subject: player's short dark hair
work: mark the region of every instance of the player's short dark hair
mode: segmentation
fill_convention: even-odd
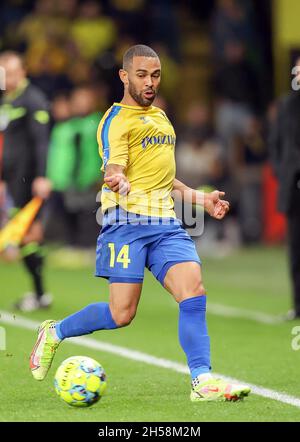
[[[126,51],[123,57],[123,69],[128,70],[130,64],[132,63],[133,57],[138,57],[140,56],[144,57],[159,58],[157,54],[153,49],[148,46],[140,44],[131,47]]]

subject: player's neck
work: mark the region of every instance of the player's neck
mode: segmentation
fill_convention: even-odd
[[[137,102],[134,100],[130,94],[127,94],[125,93],[121,101],[120,100],[120,104],[122,104],[126,106],[130,106],[142,108],[147,108],[151,106],[142,106]]]

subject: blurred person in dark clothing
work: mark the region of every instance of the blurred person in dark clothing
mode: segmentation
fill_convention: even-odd
[[[288,236],[289,264],[292,283],[293,297],[293,309],[288,314],[286,319],[293,319],[300,318],[300,123],[300,91],[293,91],[282,98],[278,103],[278,111],[277,118],[271,129],[270,134],[269,146],[270,150],[270,158],[274,172],[279,181],[278,198],[278,209],[287,216]],[[296,64],[300,68],[300,57]]]
[[[0,192],[3,196],[6,187],[16,210],[22,209],[35,195],[47,200],[51,190],[51,183],[45,176],[45,170],[48,146],[49,118],[47,101],[41,91],[34,86],[28,81],[21,57],[15,52],[5,52],[0,55],[0,66],[5,70],[6,78],[6,89],[3,94],[0,105],[0,129],[4,140],[2,164],[3,168],[0,180]],[[21,254],[27,271],[32,279],[34,291],[17,302],[16,307],[23,311],[30,311],[49,306],[52,300],[51,296],[45,293],[42,274],[43,266],[43,227],[40,219],[37,219],[25,237],[21,247]]]
[[[238,40],[247,46],[252,43],[255,39],[254,27],[251,18],[251,3],[246,4],[236,0],[217,0],[214,12],[212,18],[212,35],[214,54],[217,61],[223,59],[225,52],[225,48],[227,43],[234,40]]]
[[[67,104],[63,101],[56,99],[54,116],[60,119],[54,126],[51,135],[50,147],[48,160],[47,173],[53,184],[54,190],[60,193],[63,202],[64,218],[66,222],[67,241],[69,245],[86,247],[94,245],[94,238],[99,228],[96,221],[96,196],[101,184],[101,161],[99,156],[96,135],[99,119],[103,115],[96,110],[97,106],[96,99],[97,95],[95,90],[87,85],[75,89],[70,97],[69,104],[70,118],[64,119],[59,118],[68,113]]]
[[[249,244],[261,241],[262,227],[262,168],[267,156],[267,150],[263,130],[262,122],[256,117],[252,117],[248,119],[244,133],[235,137],[233,141],[233,156],[230,160],[230,168],[234,186],[233,192],[237,203],[237,207],[241,239],[244,244]]]
[[[236,41],[231,41],[226,43],[225,48],[225,61],[217,71],[214,82],[215,93],[217,97],[216,121],[218,133],[222,136],[225,142],[230,142],[231,138],[237,134],[241,133],[245,130],[249,117],[260,110],[259,84],[257,76],[245,57],[245,47],[242,42]]]
[[[72,146],[72,141],[74,134],[73,124],[70,124],[71,118],[70,95],[66,92],[61,92],[55,96],[51,103],[52,126],[50,136],[49,148],[47,166],[47,175],[52,180],[53,190],[49,200],[47,221],[45,227],[45,233],[47,240],[62,241],[72,235],[67,226],[67,213],[64,206],[62,189],[63,190],[69,185],[69,175],[66,170],[70,162],[68,156],[68,146]],[[66,158],[61,156],[66,151]]]
[[[126,34],[135,41],[140,40],[145,40],[149,31],[149,14],[145,14],[146,0],[109,0],[108,3],[109,15],[113,17],[116,23],[118,30],[120,33],[120,40],[122,40],[122,35]],[[143,23],[143,26],[137,26],[137,23]]]
[[[212,124],[210,112],[207,106],[201,102],[197,102],[188,107],[184,125],[179,134],[178,146],[176,152],[177,175],[179,179],[188,183],[191,187],[203,190],[210,191],[220,186],[224,187],[226,168],[224,158],[224,149],[221,140],[216,134]],[[213,221],[210,217],[206,217],[205,222],[205,235],[200,238],[195,238],[196,247],[204,253],[209,253],[216,248],[220,240],[224,239],[224,228]]]
[[[177,171],[179,179],[186,181],[189,185],[197,188],[202,185],[208,185],[219,186],[224,172],[223,150],[221,142],[217,137],[211,124],[209,112],[206,106],[201,103],[195,103],[188,109],[185,123],[180,135],[176,154],[177,162]]]
[[[65,74],[55,74],[50,72],[52,71],[47,69],[47,64],[46,62],[43,68],[38,75],[30,76],[33,85],[37,86],[39,89],[43,91],[47,98],[51,101],[58,92],[62,93],[66,90],[71,90],[73,86],[71,79]]]

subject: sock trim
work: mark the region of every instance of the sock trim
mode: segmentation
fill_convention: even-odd
[[[188,307],[200,307],[201,312],[202,311],[206,311],[206,302],[207,298],[206,294],[202,294],[204,295],[198,295],[194,297],[188,298],[184,300],[179,303],[179,308],[185,310],[190,308]]]

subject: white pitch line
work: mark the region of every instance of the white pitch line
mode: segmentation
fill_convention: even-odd
[[[132,360],[148,364],[157,367],[169,369],[179,373],[189,374],[188,368],[183,364],[160,358],[144,353],[100,341],[91,338],[81,337],[68,339],[66,342],[85,347],[106,352]],[[300,408],[300,398],[295,397],[284,393],[279,392],[232,378],[216,374],[216,376],[221,376],[222,378],[232,382],[240,383],[249,385],[253,393],[260,396]],[[13,315],[13,314],[0,310],[0,322],[17,327],[30,330],[36,330],[40,323],[23,317]]]
[[[208,313],[219,316],[234,318],[240,318],[254,321],[259,323],[268,324],[278,324],[284,322],[281,318],[277,316],[251,310],[240,308],[213,303],[208,303],[207,308]]]
[[[207,312],[210,314],[223,317],[233,318],[237,318],[249,320],[259,323],[271,325],[275,325],[285,322],[280,316],[272,315],[266,313],[235,307],[225,305],[221,304],[208,302],[207,307]],[[172,306],[177,308],[178,307],[176,303],[172,302]]]

